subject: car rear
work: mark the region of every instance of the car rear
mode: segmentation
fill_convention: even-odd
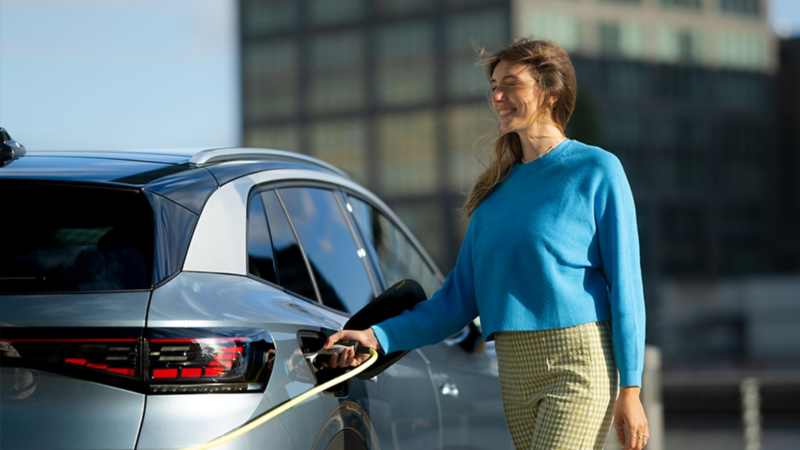
[[[142,192],[134,188],[24,179],[0,179],[0,325],[0,399],[0,447],[5,449],[24,448],[83,448],[88,449],[135,448],[146,396],[140,387],[143,375],[142,342],[153,271],[154,228],[152,208]]]

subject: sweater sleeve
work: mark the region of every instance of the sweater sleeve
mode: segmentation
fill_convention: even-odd
[[[408,350],[434,344],[457,332],[478,316],[478,312],[474,293],[472,248],[473,236],[473,221],[471,221],[460,250],[454,269],[449,273],[440,289],[434,293],[430,299],[418,303],[413,309],[371,327],[384,351],[388,353],[401,350]]]
[[[608,286],[613,336],[613,344],[616,361],[620,376],[620,386],[641,386],[644,361],[645,337],[645,310],[640,261],[639,244],[635,208],[632,192],[622,166],[617,158],[611,155],[606,164],[603,164],[603,173],[596,192],[594,208],[602,262]]]

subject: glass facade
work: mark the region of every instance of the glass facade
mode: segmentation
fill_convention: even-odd
[[[366,126],[364,119],[335,119],[315,123],[310,127],[311,143],[311,155],[330,163],[348,173],[356,182],[365,184],[367,180],[367,159]]]
[[[668,62],[699,62],[703,60],[703,34],[698,30],[681,29],[669,26],[662,26],[658,28],[657,37],[657,42],[658,56],[660,60]]]
[[[409,195],[430,193],[436,191],[438,179],[438,167],[436,155],[436,117],[432,111],[421,111],[423,112],[388,114],[378,120],[379,171],[381,175],[380,190],[383,195]]]
[[[694,10],[697,11],[702,10],[703,6],[703,0],[661,0],[661,4],[664,8],[671,9],[673,8],[678,9]]]
[[[250,127],[245,131],[244,141],[246,146],[294,151],[300,151],[300,138],[297,125],[288,125],[284,126],[266,126]]]
[[[254,43],[245,50],[243,57],[243,80],[245,92],[243,99],[245,116],[250,120],[261,120],[271,118],[294,116],[298,111],[298,51],[296,43],[292,40],[277,40],[260,43]]]
[[[243,22],[243,30],[245,34],[255,35],[267,32],[275,32],[295,29],[298,24],[298,3],[293,0],[244,0],[241,2]]]
[[[528,10],[523,18],[522,30],[522,34],[527,35],[532,35],[538,38],[550,40],[556,43],[569,53],[581,50],[581,24],[578,17],[567,13],[535,10]]]
[[[309,58],[307,62],[309,66],[309,77],[308,96],[306,100],[306,108],[313,113],[354,110],[364,107],[366,103],[364,41],[362,32],[356,31],[348,31],[339,33],[320,35],[312,38]]]
[[[433,28],[430,20],[406,22],[399,25],[392,25],[382,28],[378,33],[378,60],[377,79],[379,100],[384,105],[397,105],[418,103],[432,100],[434,96],[435,64]]]
[[[491,53],[508,40],[509,31],[507,26],[508,14],[507,10],[499,9],[490,9],[476,12],[472,11],[449,14],[445,22],[445,26],[447,69],[447,92],[451,98],[468,97],[474,97],[478,95],[487,95],[489,84],[485,75],[484,67],[476,64],[481,47]]]
[[[728,68],[757,70],[761,70],[767,66],[767,51],[766,42],[761,36],[741,31],[722,31],[717,34],[717,61],[720,66]]]
[[[365,0],[338,0],[334,1],[326,0],[307,0],[310,22],[316,25],[320,25],[337,24],[362,19],[365,11]]]
[[[449,167],[450,178],[449,183],[451,191],[466,193],[470,191],[478,175],[484,171],[488,163],[494,148],[494,138],[498,135],[496,114],[485,104],[477,105],[460,105],[449,108],[447,112],[447,124]]]
[[[761,0],[719,0],[720,12],[755,17],[761,16]]]

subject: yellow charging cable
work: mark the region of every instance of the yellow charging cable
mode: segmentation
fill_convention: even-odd
[[[201,445],[184,449],[187,450],[202,450],[209,449],[232,440],[249,432],[260,426],[309,398],[329,388],[345,381],[359,374],[364,371],[377,361],[378,355],[375,349],[369,348],[370,358],[354,369],[338,377],[319,385],[281,405],[269,411],[243,426],[227,434]]]

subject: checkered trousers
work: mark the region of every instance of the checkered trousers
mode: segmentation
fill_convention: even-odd
[[[618,392],[618,374],[614,356],[610,323],[606,320],[566,328],[529,331],[504,331],[495,334],[500,381],[506,418],[516,450],[603,450],[611,426],[614,406]]]

